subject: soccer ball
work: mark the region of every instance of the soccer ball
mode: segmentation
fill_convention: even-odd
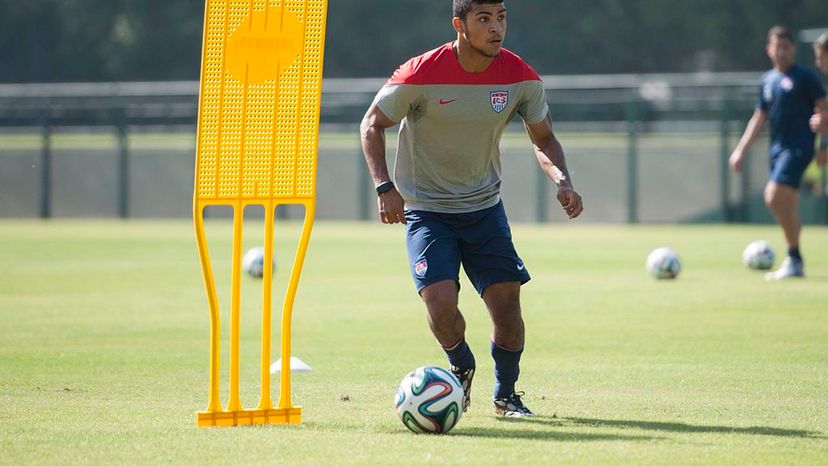
[[[395,401],[396,411],[405,426],[415,433],[422,433],[441,434],[449,432],[461,418],[464,392],[458,378],[447,370],[436,366],[424,366],[413,370],[403,378],[398,388]]]
[[[244,271],[252,277],[259,278],[263,277],[264,269],[264,247],[254,247],[246,252],[242,260],[242,267]],[[272,265],[272,271],[276,270],[275,256]]]
[[[751,269],[758,270],[767,270],[772,268],[775,260],[775,254],[771,246],[765,241],[760,240],[750,243],[744,250],[742,256],[743,263]]]
[[[677,253],[672,248],[663,247],[655,250],[647,257],[646,265],[646,269],[651,275],[657,279],[673,279],[677,277],[681,270],[682,266],[681,261]]]

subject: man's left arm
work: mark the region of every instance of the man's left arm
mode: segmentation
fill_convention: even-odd
[[[552,128],[551,117],[548,113],[542,121],[532,124],[524,123],[534,146],[536,157],[541,167],[546,174],[558,187],[557,199],[570,219],[578,217],[583,212],[583,203],[581,197],[574,189],[570,175],[567,167],[563,148],[555,136]]]

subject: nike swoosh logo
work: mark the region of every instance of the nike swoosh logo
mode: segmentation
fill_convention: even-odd
[[[450,104],[456,101],[458,99],[440,99],[440,102],[439,100],[440,105],[445,105]]]
[[[523,271],[525,269],[525,265],[523,264],[519,264],[518,263],[517,268],[519,271]]]

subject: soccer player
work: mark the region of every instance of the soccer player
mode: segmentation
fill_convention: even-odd
[[[447,355],[452,372],[459,377],[464,389],[464,411],[469,406],[469,395],[476,361],[465,339],[465,320],[458,308],[459,270],[461,264],[489,311],[493,326],[490,349],[494,362],[494,406],[496,415],[518,417],[533,416],[515,389],[524,342],[524,327],[520,304],[520,286],[531,279],[526,267],[514,248],[501,197],[501,159],[498,145],[503,131],[516,114],[523,120],[542,169],[558,187],[557,199],[570,219],[578,217],[583,210],[581,197],[573,188],[561,145],[555,137],[542,83],[537,73],[518,56],[502,47],[507,28],[507,12],[504,0],[453,0],[453,26],[458,39],[405,62],[393,75],[377,95],[361,123],[361,141],[368,167],[376,187],[380,220],[386,224],[405,224],[410,269],[417,290],[426,306],[430,328]],[[385,130],[399,123],[400,127],[393,182],[385,161]]]
[[[814,132],[819,132],[822,136],[820,148],[823,152],[819,155],[825,157],[825,151],[828,150],[828,112],[816,110],[811,120],[811,126]],[[824,75],[828,75],[828,32],[821,35],[813,44],[815,56],[816,65]],[[822,163],[824,166],[825,162],[823,159]]]
[[[766,52],[774,67],[762,77],[756,110],[730,158],[730,165],[735,172],[740,171],[746,152],[759,136],[766,121],[770,121],[770,175],[764,193],[764,199],[784,233],[788,248],[788,254],[778,270],[767,274],[766,279],[770,281],[804,276],[804,263],[799,246],[801,227],[798,212],[798,193],[803,173],[814,157],[815,137],[808,124],[814,107],[824,110],[828,109],[822,84],[815,73],[794,63],[795,45],[791,33],[785,28],[777,26],[770,29],[767,39]]]

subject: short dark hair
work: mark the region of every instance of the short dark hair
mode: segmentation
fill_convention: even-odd
[[[828,32],[826,32],[819,36],[819,38],[814,42],[814,46],[822,49],[823,51],[828,52]]]
[[[769,31],[767,37],[767,42],[770,43],[772,38],[777,38],[777,40],[785,39],[792,43],[795,43],[793,37],[791,33],[786,27],[780,26],[773,26]]]
[[[504,0],[453,0],[453,16],[461,19],[465,20],[468,13],[470,11],[473,4],[497,4],[504,3]]]

